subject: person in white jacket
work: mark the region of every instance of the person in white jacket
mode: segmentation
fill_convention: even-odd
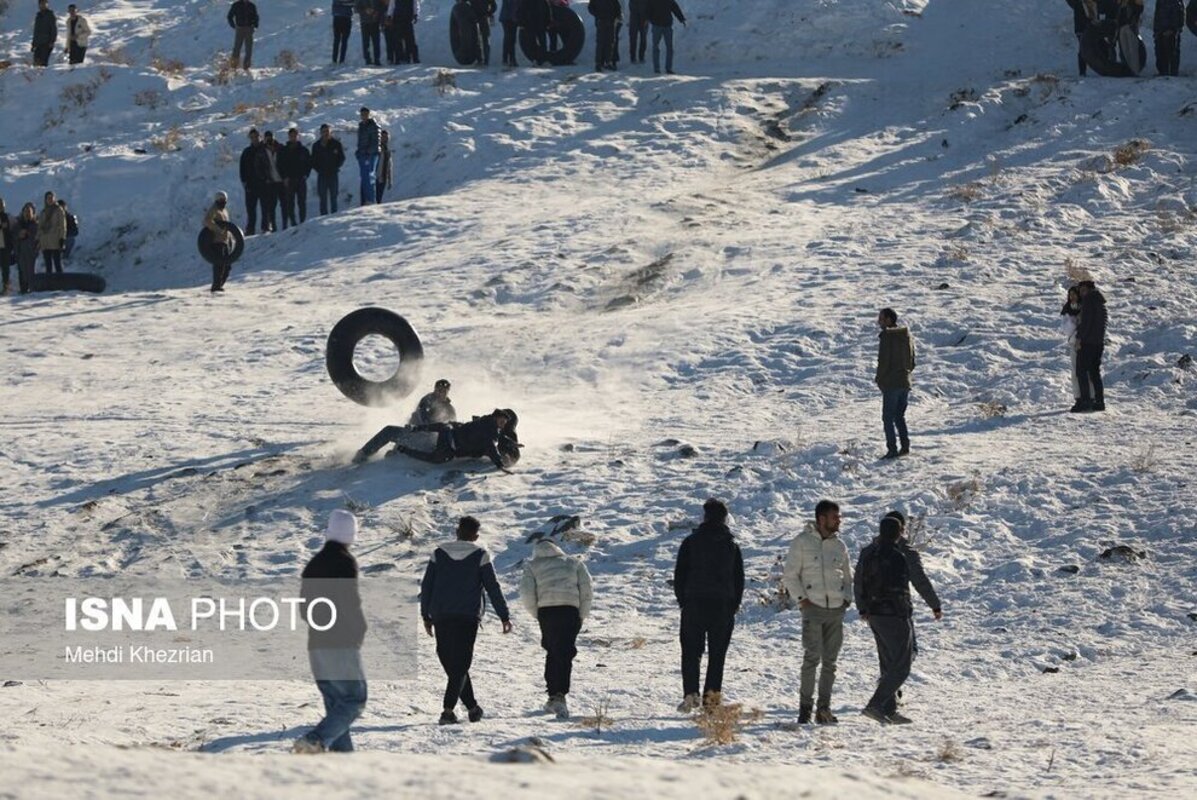
[[[77,13],[77,6],[72,4],[68,6],[67,33],[67,51],[69,64],[73,65],[83,63],[89,40],[92,31],[86,18]]]
[[[802,616],[802,638],[804,654],[801,671],[799,723],[808,723],[811,717],[817,669],[821,666],[815,719],[818,724],[832,724],[838,722],[830,707],[837,662],[843,639],[843,616],[853,597],[853,581],[847,548],[838,536],[841,520],[839,505],[829,500],[822,500],[816,505],[815,516],[791,545],[784,568],[783,582],[791,597],[798,602]]]
[[[538,619],[542,635],[541,644],[546,651],[545,678],[548,697],[545,710],[567,720],[569,714],[566,697],[570,689],[572,663],[577,654],[576,641],[582,622],[589,614],[593,598],[591,577],[582,560],[566,555],[554,542],[543,540],[535,545],[533,558],[527,562],[520,586],[521,599],[529,613]]]

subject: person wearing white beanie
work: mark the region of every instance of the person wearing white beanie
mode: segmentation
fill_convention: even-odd
[[[326,715],[313,730],[295,741],[292,750],[297,753],[348,752],[353,750],[349,727],[361,714],[367,699],[367,687],[360,652],[367,628],[358,587],[358,564],[348,548],[357,537],[358,522],[354,514],[344,509],[331,511],[326,527],[326,540],[321,550],[309,562],[302,573],[303,583],[301,594],[310,607],[307,612],[314,627],[309,627],[308,642],[309,661],[326,709]],[[335,623],[329,610],[314,602],[316,598],[331,600],[336,612]]]

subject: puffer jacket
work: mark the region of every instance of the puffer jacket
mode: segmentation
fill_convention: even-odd
[[[534,618],[540,608],[567,606],[578,608],[580,617],[584,619],[588,616],[592,602],[592,586],[591,577],[583,562],[579,559],[568,556],[555,544],[549,541],[540,541],[535,545],[533,558],[526,564],[520,587],[521,601]]]
[[[504,621],[509,620],[509,611],[495,572],[489,551],[474,542],[455,540],[437,547],[425,571],[421,584],[420,608],[422,619],[429,621],[449,617],[481,619],[484,611],[483,592],[487,595],[499,618]]]
[[[808,521],[804,530],[793,542],[787,556],[783,574],[783,582],[788,592],[795,601],[807,600],[814,604],[827,609],[844,608],[853,601],[853,579],[847,547],[837,534],[824,539],[818,531],[813,521]]]
[[[737,610],[742,602],[745,581],[742,552],[725,524],[704,521],[681,543],[675,566],[673,587],[678,604],[683,607],[690,601],[720,601]]]
[[[910,389],[912,385],[910,374],[915,367],[915,346],[908,328],[899,326],[882,330],[879,337],[878,362],[875,381],[880,389]]]
[[[1099,346],[1104,344],[1108,320],[1106,301],[1101,292],[1094,288],[1082,300],[1082,305],[1080,314],[1078,318],[1077,339],[1080,345]]]
[[[38,225],[39,245],[41,250],[61,250],[67,234],[67,226],[65,212],[56,204],[42,210],[38,219]]]
[[[1153,22],[1153,32],[1158,33],[1173,31],[1179,33],[1184,29],[1186,12],[1184,0],[1156,0],[1154,9]]]
[[[81,15],[77,14],[74,20],[67,18],[68,44],[73,41],[75,45],[81,48],[85,48],[89,45],[90,36],[92,32],[88,21]]]

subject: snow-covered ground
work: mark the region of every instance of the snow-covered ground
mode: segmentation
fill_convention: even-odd
[[[1197,713],[1197,510],[1193,504],[1197,395],[1194,277],[1197,157],[1191,38],[1177,79],[1077,79],[1070,13],[1062,2],[688,0],[674,78],[626,64],[618,74],[589,73],[590,44],[577,67],[510,71],[449,68],[445,0],[425,5],[419,67],[362,68],[356,29],[345,68],[329,68],[326,3],[279,1],[264,6],[254,76],[220,84],[214,58],[231,44],[223,2],[97,1],[90,13],[95,33],[87,66],[0,70],[0,193],[11,211],[50,188],[67,198],[84,223],[74,266],[99,270],[110,282],[105,295],[17,295],[0,301],[0,570],[8,577],[131,573],[263,578],[297,574],[331,508],[362,508],[361,564],[414,576],[460,513],[478,515],[506,587],[514,593],[528,537],[556,514],[579,514],[594,543],[581,551],[597,581],[595,612],[582,634],[572,703],[580,716],[606,701],[613,724],[600,732],[542,717],[541,654],[535,622],[518,610],[512,637],[484,627],[473,676],[489,718],[477,725],[437,728],[441,673],[423,635],[418,680],[374,683],[353,760],[290,757],[288,743],[316,719],[317,694],[309,683],[25,683],[0,689],[2,795],[451,795],[475,788],[519,794],[768,796],[801,786],[816,795],[965,794],[1104,797],[1194,793]],[[848,627],[835,698],[839,727],[795,727],[800,618],[773,605],[778,559],[822,496],[843,504],[845,538],[854,557],[890,507],[923,519],[926,565],[946,604],[942,624],[918,612],[920,653],[906,696],[913,727],[882,730],[857,715],[876,676],[872,638],[859,622]],[[365,410],[340,396],[322,362],[327,331],[347,312],[366,303],[390,307],[414,321],[426,344],[425,382],[448,376],[460,411],[517,408],[526,449],[515,475],[385,461],[350,470],[347,456],[377,428],[409,410]],[[239,220],[236,161],[248,129],[335,124],[348,144],[360,104],[384,119],[398,150],[390,203],[325,218],[250,243],[223,297],[210,297],[193,241],[207,200],[223,187]],[[727,697],[762,712],[732,745],[711,746],[675,707],[681,693],[670,574],[678,543],[710,494],[728,499],[750,580],[728,662]],[[1106,414],[1074,416],[1057,315],[1071,271],[1088,270],[1107,294],[1111,315]],[[914,456],[883,465],[878,397],[872,384],[876,309],[890,304],[911,324],[921,354],[910,411]],[[26,58],[30,15],[11,8],[0,19],[0,58]],[[535,735],[558,763],[504,767],[485,760]],[[1147,552],[1133,564],[1099,559],[1115,543]],[[296,69],[272,66],[283,49],[298,56]],[[183,61],[182,71],[154,69],[154,57]],[[356,178],[347,164],[341,188],[356,197]]]

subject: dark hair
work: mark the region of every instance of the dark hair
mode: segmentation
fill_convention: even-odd
[[[465,516],[459,519],[457,530],[457,539],[464,539],[476,537],[480,528],[480,522],[475,518],[471,516]]]
[[[273,140],[274,137],[273,132],[268,130],[264,134],[264,138],[268,138]]]
[[[1092,280],[1082,280],[1077,285],[1078,290],[1083,287],[1090,289],[1096,289],[1095,282]]]
[[[251,128],[248,133],[249,136],[259,135],[259,131],[255,128],[257,127],[251,127]]]
[[[880,537],[883,541],[890,542],[895,542],[900,538],[902,531],[902,526],[897,519],[887,516],[880,521],[879,530]]]
[[[824,499],[818,502],[815,508],[815,515],[816,519],[829,513],[834,512],[838,512],[840,507],[835,501]]]
[[[322,130],[327,129],[331,130],[330,125],[327,123],[323,123],[325,124],[321,124],[320,129]]]
[[[904,529],[906,525],[906,518],[904,514],[897,510],[892,510],[884,515],[883,519],[888,518],[897,520]]]
[[[898,315],[894,309],[888,307],[880,309],[880,315],[888,319],[891,324],[896,324],[898,320]]]
[[[725,504],[719,500],[713,498],[706,500],[703,506],[704,520],[713,523],[722,523],[726,521],[729,512]]]
[[[451,384],[447,379],[438,379],[435,383],[434,388],[450,388]]]
[[[67,203],[66,201],[62,199],[58,199],[57,201],[57,205],[62,208],[66,209],[67,207]]]
[[[288,134],[295,133],[297,136],[299,133],[299,129],[296,127],[292,127],[288,130]]]

